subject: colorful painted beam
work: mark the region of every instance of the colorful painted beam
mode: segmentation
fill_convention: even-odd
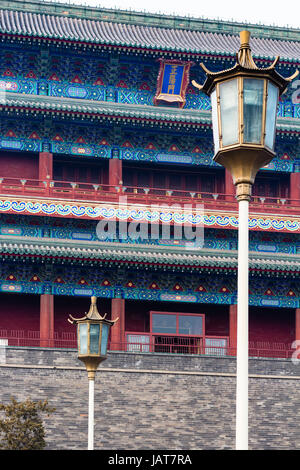
[[[38,200],[15,197],[10,197],[2,196],[0,200],[0,213],[47,216],[56,217],[67,217],[92,220],[131,221],[140,223],[158,223],[177,224],[190,223],[195,226],[203,224],[204,227],[238,229],[238,217],[236,212],[228,212],[224,211],[207,209],[200,203],[198,207],[198,215],[195,208],[181,208],[176,205],[175,210],[169,207],[165,208],[158,205],[157,209],[149,205],[141,204],[113,203],[91,203],[70,201],[39,199]],[[256,230],[295,233],[300,233],[300,216],[264,214],[251,212],[249,219],[249,230]]]

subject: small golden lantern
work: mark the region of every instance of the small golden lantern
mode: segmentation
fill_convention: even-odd
[[[99,364],[106,359],[107,353],[107,348],[110,328],[118,319],[111,321],[106,319],[106,314],[102,317],[98,311],[96,303],[97,298],[92,296],[89,312],[83,317],[79,319],[76,319],[70,315],[68,321],[73,324],[77,324],[78,358],[79,359],[84,362],[88,373],[89,391],[88,433],[88,450],[94,450],[94,393],[95,375]]]
[[[107,358],[107,347],[110,329],[118,319],[110,321],[106,319],[106,314],[102,317],[98,311],[96,303],[97,298],[93,296],[91,299],[91,305],[88,313],[83,317],[79,319],[76,319],[69,315],[69,322],[77,325],[78,358],[85,364],[88,373],[88,377],[90,380],[94,380],[95,374],[99,364]]]

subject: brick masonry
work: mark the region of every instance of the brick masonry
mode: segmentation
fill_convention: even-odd
[[[223,358],[158,354],[137,354],[112,352],[96,374],[95,389],[95,449],[147,449],[180,450],[201,449],[234,449],[235,431],[235,358]],[[12,395],[20,401],[29,397],[34,400],[47,398],[50,404],[56,407],[55,413],[44,419],[46,432],[47,448],[51,450],[66,449],[87,449],[88,384],[86,371],[78,360],[75,351],[8,347],[0,365],[1,402],[6,403]],[[254,449],[300,449],[300,428],[299,419],[300,399],[297,393],[300,377],[300,365],[294,365],[290,360],[274,360],[250,359],[249,400],[249,448]]]

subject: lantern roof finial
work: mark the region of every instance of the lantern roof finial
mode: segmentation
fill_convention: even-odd
[[[97,298],[94,296],[92,296],[91,299],[91,303],[90,308],[86,316],[87,316],[88,319],[95,320],[101,320],[105,318],[106,317],[106,313],[103,318],[99,312],[97,306],[97,302],[96,304]]]
[[[89,311],[84,315],[86,316],[76,319],[71,315],[69,315],[69,317],[68,321],[71,323],[75,323],[88,320],[94,320],[100,321],[105,320],[105,322],[107,322],[111,324],[113,324],[119,319],[113,320],[106,320],[107,313],[104,314],[104,316],[101,316],[98,310],[97,305],[97,297],[93,296],[91,298],[91,303]]]
[[[252,55],[250,45],[250,32],[246,30],[240,32],[240,48],[237,54],[237,63],[241,66],[248,69],[258,69],[252,57]]]

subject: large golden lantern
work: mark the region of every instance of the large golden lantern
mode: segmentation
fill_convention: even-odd
[[[264,68],[257,67],[252,57],[249,41],[251,34],[247,31],[241,31],[240,36],[240,48],[237,54],[237,61],[234,67],[218,72],[210,72],[204,64],[200,64],[207,76],[206,81],[202,86],[193,81],[192,84],[211,97],[214,146],[214,160],[230,171],[237,189],[238,198],[245,197],[250,199],[251,193],[251,188],[258,170],[268,164],[274,157],[274,147],[278,98],[285,90],[290,81],[298,75],[298,70],[289,78],[282,77],[275,69],[279,56],[275,59],[271,66]]]

